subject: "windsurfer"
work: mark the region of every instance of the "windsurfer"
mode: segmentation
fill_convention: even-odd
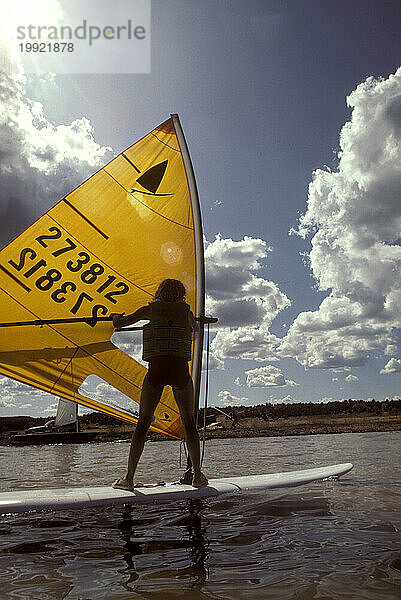
[[[143,359],[149,362],[148,372],[144,379],[141,394],[138,423],[132,437],[126,475],[113,483],[113,488],[132,490],[134,486],[134,477],[137,465],[143,450],[146,436],[165,385],[171,385],[184,427],[187,445],[193,468],[193,476],[188,480],[188,471],[185,475],[185,483],[190,482],[195,488],[207,485],[208,481],[200,468],[200,443],[195,421],[193,385],[188,366],[188,362],[191,358],[192,332],[199,326],[185,299],[186,289],[180,280],[166,279],[158,286],[153,302],[140,308],[128,316],[113,315],[113,325],[118,329],[142,320],[150,320],[143,330]]]

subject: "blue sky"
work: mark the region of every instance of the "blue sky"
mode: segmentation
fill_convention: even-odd
[[[89,156],[74,170],[73,161],[60,163],[40,188],[31,206],[23,195],[11,206],[8,201],[9,176],[0,180],[6,199],[1,213],[10,219],[2,237],[3,243],[103,163],[109,146],[116,154],[176,111],[180,115],[196,172],[207,243],[209,306],[220,316],[237,310],[238,320],[231,329],[221,320],[213,350],[215,368],[210,377],[210,404],[333,400],[348,398],[383,398],[398,396],[401,365],[399,349],[399,273],[388,288],[383,283],[389,264],[398,269],[399,209],[397,205],[401,132],[396,127],[401,110],[401,78],[389,80],[401,64],[400,2],[301,0],[296,1],[214,0],[153,0],[151,6],[151,74],[28,76],[17,101],[32,108],[32,101],[43,105],[42,118],[53,126],[70,128],[77,119],[87,118],[80,131],[92,140],[84,147]],[[0,414],[12,414],[12,400],[22,389],[3,382],[9,399]],[[230,271],[243,274],[241,281],[226,286],[225,295],[216,286]],[[287,234],[304,214],[304,237]],[[5,95],[3,117],[18,102]],[[30,174],[15,170],[14,175],[28,185]],[[16,131],[3,132],[3,143],[16,138]],[[254,345],[256,354],[249,354],[246,338]],[[315,186],[307,194],[315,169]],[[363,211],[372,206],[370,222]],[[315,251],[308,263],[312,237]],[[363,84],[370,77],[376,78],[374,85]],[[350,107],[345,99],[355,90]],[[332,334],[325,337],[322,322]],[[374,145],[377,159],[368,154]],[[242,296],[243,305],[234,304]],[[365,248],[360,248],[359,233]]]

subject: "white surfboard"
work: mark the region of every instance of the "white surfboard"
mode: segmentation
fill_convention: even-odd
[[[104,505],[123,504],[156,503],[178,501],[186,499],[205,498],[243,491],[282,489],[298,486],[332,477],[338,477],[350,471],[353,467],[352,463],[346,463],[310,469],[270,474],[211,479],[207,486],[200,488],[174,483],[154,486],[152,485],[135,488],[133,492],[114,489],[110,486],[57,489],[37,489],[19,490],[0,493],[0,514],[33,511],[68,509]]]

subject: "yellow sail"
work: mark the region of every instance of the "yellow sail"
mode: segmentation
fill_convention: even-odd
[[[65,319],[85,317],[106,317],[113,313],[130,313],[151,301],[158,285],[165,278],[181,279],[187,290],[187,301],[196,315],[203,313],[203,257],[201,223],[195,185],[188,152],[177,115],[173,116],[115,158],[47,212],[0,252],[0,324],[17,322],[22,324],[34,320]],[[136,423],[135,415],[146,368],[114,345],[110,340],[114,330],[110,321],[5,326],[0,329],[0,373],[6,376],[91,408]],[[183,437],[183,426],[170,388],[165,388],[152,425],[153,430],[178,438]],[[89,375],[96,375],[133,400],[131,409],[117,407],[105,398],[100,402],[84,396],[77,390]],[[201,344],[199,338],[195,343],[192,371],[199,380]]]

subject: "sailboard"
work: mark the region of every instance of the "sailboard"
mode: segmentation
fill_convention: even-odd
[[[112,343],[112,313],[130,313],[151,301],[160,282],[167,277],[182,280],[187,290],[186,300],[196,317],[204,315],[204,269],[202,225],[196,183],[188,150],[178,115],[171,117],[124,151],[60,201],[4,248],[0,251],[0,374],[45,391],[59,397],[132,423],[137,423],[137,409],[146,367]],[[171,389],[166,387],[156,410],[151,429],[176,439],[183,439],[184,430]],[[120,401],[108,397],[93,399],[83,393],[81,386],[93,374],[120,392]],[[194,337],[190,370],[194,381],[195,395],[199,396],[203,331],[202,325]]]
[[[133,492],[120,490],[109,487],[83,487],[79,488],[22,490],[0,493],[0,514],[34,511],[74,509],[78,509],[87,506],[116,505],[126,504],[131,505],[141,504],[174,502],[178,501],[214,497],[224,494],[231,494],[243,491],[254,492],[262,490],[283,490],[330,478],[336,478],[349,472],[353,467],[352,463],[345,463],[316,468],[271,474],[224,478],[210,480],[208,485],[200,488],[195,488],[189,485],[176,484],[154,485],[136,487]]]

